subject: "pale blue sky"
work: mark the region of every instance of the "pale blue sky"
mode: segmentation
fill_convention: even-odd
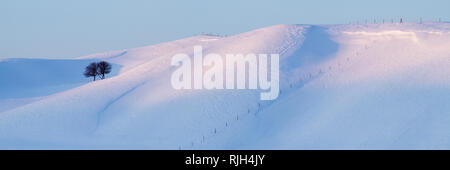
[[[371,1],[355,0],[314,0],[306,1],[294,0],[290,1],[276,0],[165,0],[158,1],[152,0],[58,0],[0,0],[0,58],[72,58],[99,52],[144,46],[178,39],[202,33],[218,33],[224,35],[235,34],[270,25],[295,23],[300,24],[335,24],[377,19],[404,18],[408,21],[417,20],[421,17],[425,20],[436,21],[440,18],[446,21],[450,20],[450,0],[444,0],[398,0],[394,2],[390,0],[375,0]]]

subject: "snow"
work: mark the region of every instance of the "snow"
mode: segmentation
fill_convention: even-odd
[[[44,96],[76,87],[89,82],[89,80],[81,76],[86,66],[91,62],[98,61],[96,60],[66,60],[44,59],[6,59],[0,62],[0,83],[2,88],[0,88],[0,99],[17,98],[23,98]],[[121,66],[116,65],[111,74],[116,75]]]
[[[277,25],[227,37],[202,35],[150,46],[96,54],[69,60],[27,59],[7,59],[0,61],[0,149],[450,149],[450,104],[450,23],[330,25]],[[178,53],[192,54],[195,45],[202,45],[204,54],[217,53],[223,55],[231,53],[280,53],[280,95],[275,101],[260,101],[258,90],[174,90],[170,84],[170,77],[175,68],[170,66],[171,57]],[[103,60],[113,63],[113,72],[104,80],[92,82],[82,76],[83,69],[89,62]]]

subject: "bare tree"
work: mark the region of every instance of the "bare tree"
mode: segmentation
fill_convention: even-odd
[[[98,70],[97,65],[97,63],[93,62],[89,64],[85,69],[84,76],[87,77],[94,77],[93,80],[94,82],[96,79],[97,74],[98,76],[97,68]]]
[[[105,74],[109,74],[111,71],[111,64],[109,64],[109,63],[105,61],[100,61],[102,62],[97,63],[97,71],[100,76],[101,74],[101,79],[104,79],[105,78]]]

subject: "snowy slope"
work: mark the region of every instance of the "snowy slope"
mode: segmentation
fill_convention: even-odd
[[[151,46],[90,55],[78,59],[57,61],[49,60],[11,59],[0,61],[0,139],[0,149],[18,148],[73,149],[125,149],[129,148],[150,149],[354,149],[362,148],[377,149],[399,149],[450,148],[450,105],[450,23],[427,23],[421,24],[405,23],[401,24],[336,25],[277,25],[227,37],[197,36]],[[258,90],[174,90],[170,84],[170,77],[175,68],[170,66],[171,57],[178,53],[192,54],[194,45],[202,45],[204,54],[213,53],[225,54],[232,53],[280,53],[280,95],[275,101],[260,101]],[[115,72],[108,79],[92,82],[82,77],[81,72],[87,62],[105,60],[114,64]],[[11,75],[19,67],[21,73],[33,72],[32,76],[25,74]],[[60,76],[55,73],[54,69],[62,69]],[[29,89],[40,93],[24,91]],[[61,68],[55,66],[66,65]]]

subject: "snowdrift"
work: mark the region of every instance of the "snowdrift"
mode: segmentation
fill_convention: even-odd
[[[145,47],[95,54],[70,60],[10,59],[0,61],[0,149],[361,149],[450,149],[450,104],[450,24],[446,23],[400,24],[335,25],[277,25],[227,37],[220,37],[203,35]],[[217,53],[223,55],[230,53],[280,53],[280,95],[275,101],[259,101],[259,91],[251,90],[174,90],[170,84],[170,77],[175,68],[170,65],[171,57],[178,53],[192,54],[194,45],[202,45],[204,54]],[[113,63],[114,72],[104,80],[92,82],[80,74],[89,62],[103,60]]]

